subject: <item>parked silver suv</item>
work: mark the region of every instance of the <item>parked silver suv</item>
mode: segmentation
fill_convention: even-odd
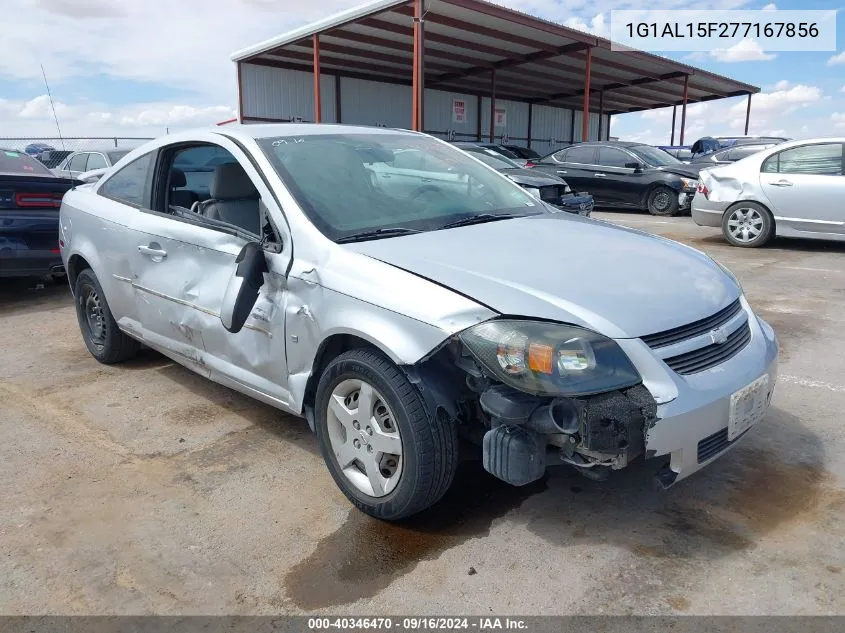
[[[80,186],[66,194],[61,209],[61,246],[85,343],[94,357],[107,364],[129,359],[142,343],[205,376],[284,410],[308,418],[334,481],[355,505],[375,517],[398,520],[436,503],[452,482],[461,440],[474,443],[487,471],[517,486],[541,478],[549,465],[567,464],[598,479],[638,458],[655,458],[659,479],[668,486],[713,461],[764,416],[775,382],[778,345],[773,330],[753,313],[733,275],[704,254],[666,239],[556,211],[480,161],[446,143],[422,134],[379,128],[294,124],[210,129],[171,135],[134,150],[95,184]],[[431,159],[409,167],[401,155],[415,149]]]

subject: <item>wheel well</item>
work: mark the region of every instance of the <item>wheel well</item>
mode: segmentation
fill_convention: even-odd
[[[663,182],[655,182],[650,185],[646,190],[643,195],[641,201],[641,205],[645,208],[647,208],[648,200],[651,195],[653,191],[660,187],[675,191],[671,186]]]
[[[91,268],[90,264],[80,255],[72,255],[68,261],[67,272],[69,283],[72,290],[75,286],[76,280],[80,272],[85,269]]]
[[[313,407],[318,383],[324,369],[334,358],[347,351],[358,348],[368,348],[378,350],[376,346],[364,339],[350,334],[336,334],[329,337],[322,342],[316,353],[311,374],[307,382],[303,402],[305,406]]]

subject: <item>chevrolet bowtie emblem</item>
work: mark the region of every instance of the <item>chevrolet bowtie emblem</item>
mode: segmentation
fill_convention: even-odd
[[[711,340],[713,344],[724,344],[727,340],[727,334],[723,328],[718,328],[713,330],[709,333]]]

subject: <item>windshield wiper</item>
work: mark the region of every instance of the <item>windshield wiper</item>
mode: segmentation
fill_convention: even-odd
[[[417,233],[421,232],[420,230],[403,227],[390,227],[386,228],[382,228],[366,231],[344,236],[334,241],[339,244],[345,243],[392,237]]]
[[[500,214],[482,213],[476,215],[465,217],[443,225],[438,228],[444,229],[496,221],[501,220],[510,219],[524,216],[512,214]]]

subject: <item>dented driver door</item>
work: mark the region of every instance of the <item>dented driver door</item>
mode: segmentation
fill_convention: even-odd
[[[220,319],[223,297],[236,264],[235,259],[247,240],[236,235],[158,213],[141,213],[136,218],[135,235],[138,239],[133,258],[135,296],[144,339],[154,346],[172,353],[199,373],[276,405],[285,405],[290,401],[284,350],[284,312],[285,274],[288,254],[267,252],[268,273],[255,306],[242,330],[233,334],[224,329]]]

